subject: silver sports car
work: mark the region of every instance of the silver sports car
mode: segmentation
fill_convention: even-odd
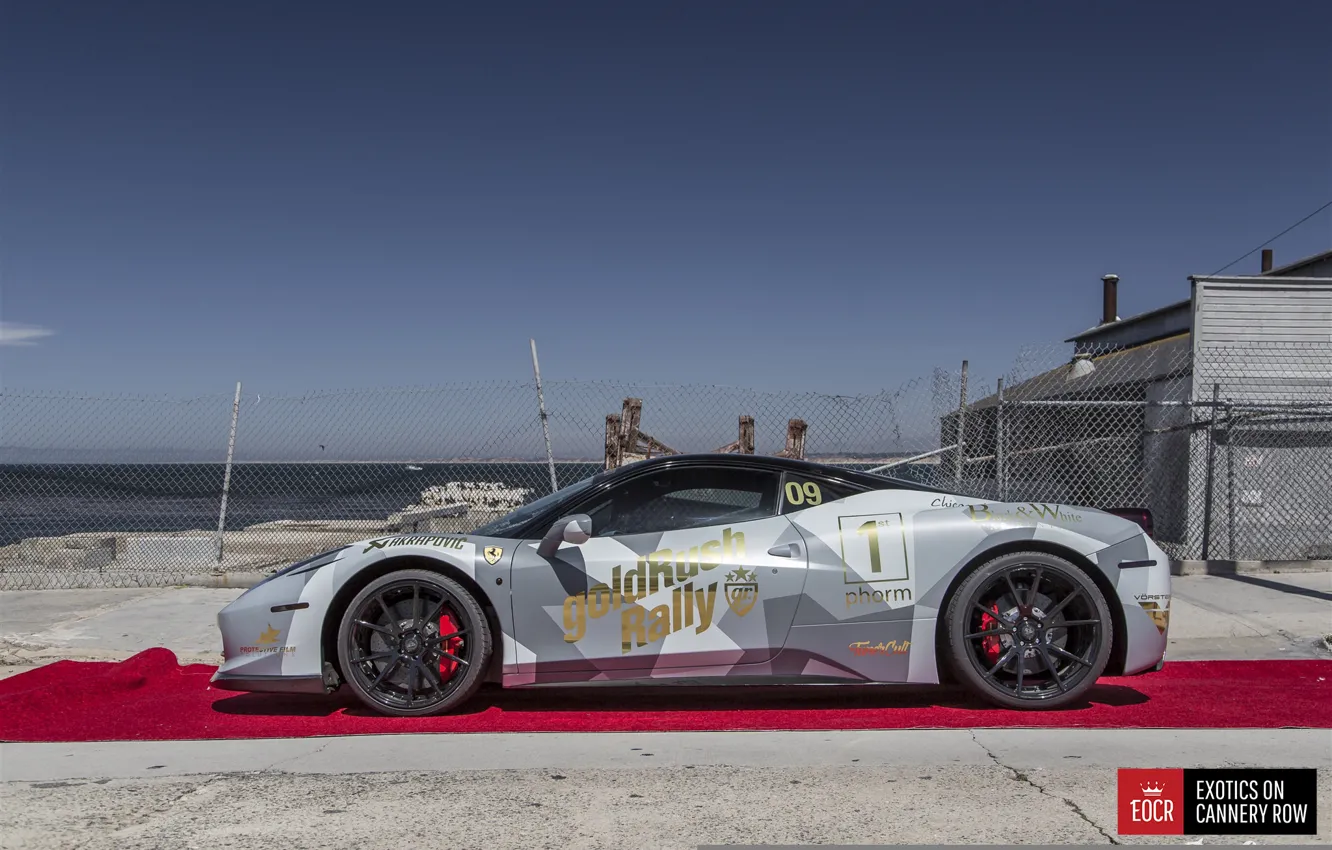
[[[1167,557],[1149,537],[1149,514],[1131,516],[1059,504],[987,502],[873,474],[789,459],[744,455],[683,455],[644,461],[570,485],[465,535],[409,534],[372,538],[290,565],[242,595],[219,613],[225,660],[212,681],[231,690],[323,693],[346,686],[379,713],[407,716],[443,713],[464,704],[485,681],[512,687],[593,682],[713,678],[728,682],[961,683],[993,703],[1012,708],[1055,708],[1079,702],[1099,677],[1161,669],[1165,653],[1171,581]]]

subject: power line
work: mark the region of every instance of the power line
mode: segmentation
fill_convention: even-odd
[[[1243,260],[1262,249],[1265,246],[1273,242],[1301,225],[1326,209],[1332,206],[1332,201],[1329,201],[1319,208],[1284,230],[1275,236],[1268,239],[1253,249],[1217,270],[1213,272],[1208,276],[1214,276]]]

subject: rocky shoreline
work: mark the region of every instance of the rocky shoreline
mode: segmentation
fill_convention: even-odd
[[[232,573],[267,573],[294,561],[360,539],[390,533],[465,533],[515,509],[530,499],[531,489],[483,481],[463,481],[425,488],[415,503],[380,520],[274,520],[225,531],[221,559],[217,554],[216,529],[190,529],[173,532],[85,532],[58,536],[29,538],[0,548],[0,587],[10,589],[130,586],[160,586],[183,583],[187,578]]]

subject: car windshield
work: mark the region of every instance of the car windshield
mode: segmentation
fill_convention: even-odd
[[[478,536],[506,537],[535,517],[552,506],[588,488],[598,479],[594,476],[577,482],[520,507],[510,513],[476,529],[471,533]]]

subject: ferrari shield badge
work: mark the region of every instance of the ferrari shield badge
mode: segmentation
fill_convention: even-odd
[[[757,602],[758,592],[757,575],[756,571],[748,571],[740,567],[726,576],[725,593],[727,602],[733,612],[739,616],[743,616],[749,612]]]
[[[503,553],[502,547],[493,546],[489,546],[484,549],[483,554],[485,559],[488,564],[493,565],[499,560]]]

